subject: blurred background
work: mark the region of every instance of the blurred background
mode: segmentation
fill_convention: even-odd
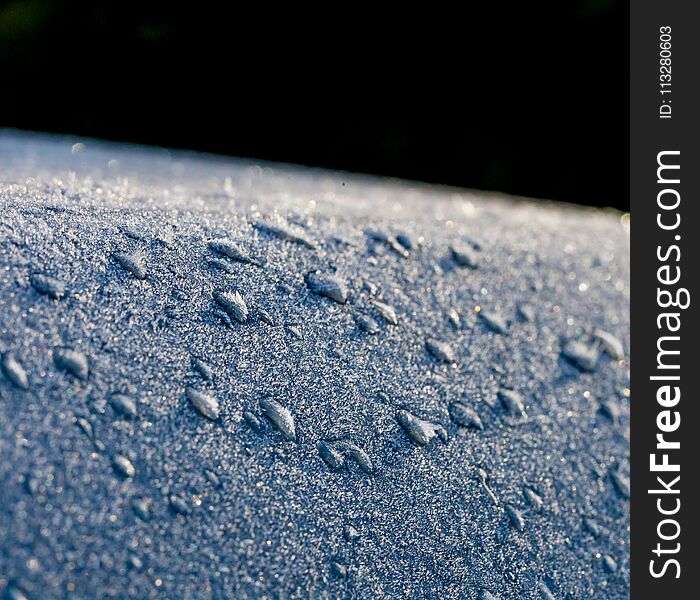
[[[189,149],[383,175],[629,210],[628,142],[629,138],[629,4],[616,0],[570,0],[526,6],[521,3],[496,2],[487,7],[464,4],[451,13],[435,6],[381,16],[376,7],[366,12],[343,5],[288,14],[271,5],[221,8],[222,4],[190,3],[14,0],[0,3],[0,126],[54,132]]]

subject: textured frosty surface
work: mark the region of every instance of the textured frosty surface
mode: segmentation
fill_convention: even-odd
[[[6,356],[0,376],[0,585],[30,598],[77,597],[461,597],[540,598],[546,591],[554,597],[625,598],[629,581],[629,363],[605,353],[597,328],[615,337],[627,357],[629,342],[629,245],[618,214],[494,197],[460,190],[94,142],[6,133],[0,136],[0,353]],[[396,417],[403,410],[445,432],[422,447],[413,442]],[[312,271],[332,275],[334,290],[347,288],[347,303],[340,304],[311,290],[304,277]],[[213,300],[216,291],[240,292],[249,313],[243,323],[233,318]],[[218,420],[212,421],[193,410],[186,391],[192,388],[218,401]],[[578,355],[562,356],[562,348],[572,340],[600,354],[591,372],[577,367]],[[459,267],[450,248],[471,248],[477,269]],[[227,240],[254,265],[210,247],[210,240]],[[525,410],[508,411],[497,392],[513,389]],[[457,401],[478,428],[450,418],[449,407]],[[508,323],[507,336],[481,316],[481,310]],[[429,338],[454,354],[436,358],[425,345]],[[130,268],[114,256],[134,257],[148,269]],[[113,400],[118,393],[134,401],[128,410]]]

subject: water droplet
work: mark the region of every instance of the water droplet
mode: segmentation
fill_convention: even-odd
[[[138,498],[133,501],[132,506],[133,511],[140,519],[144,521],[148,521],[150,517],[150,501],[145,498]]]
[[[564,346],[562,350],[562,355],[570,362],[583,371],[591,371],[595,370],[599,357],[598,350],[592,347],[588,347],[581,342],[574,340],[569,340]]]
[[[249,411],[244,411],[242,416],[251,429],[257,433],[260,433],[262,429],[262,424],[256,415]]]
[[[139,249],[131,254],[121,253],[114,253],[114,258],[120,266],[133,275],[135,278],[143,280],[146,276],[145,258],[142,250]]]
[[[607,400],[600,402],[600,412],[614,424],[618,426],[620,417],[620,410],[616,402],[612,400]]]
[[[54,358],[54,362],[57,367],[68,372],[77,378],[83,380],[88,379],[89,370],[87,358],[80,352],[70,349],[60,349],[55,351]]]
[[[350,458],[366,473],[373,473],[373,465],[370,458],[363,449],[353,443],[347,442],[340,442],[338,445],[346,454]]]
[[[208,419],[213,420],[218,419],[220,412],[219,404],[216,398],[210,395],[193,388],[187,388],[187,398],[196,409],[199,412]]]
[[[471,247],[464,245],[454,245],[450,247],[451,256],[458,265],[462,267],[477,268],[478,266],[478,257],[475,251]]]
[[[201,376],[203,380],[209,382],[213,380],[214,375],[213,371],[209,365],[202,360],[197,358],[193,358],[192,363],[193,369]]]
[[[426,350],[437,360],[446,363],[451,363],[455,361],[455,356],[451,347],[447,344],[433,338],[428,338],[425,342]]]
[[[343,455],[332,443],[323,441],[318,444],[317,448],[320,456],[327,465],[332,469],[340,469],[344,466],[345,462]]]
[[[3,355],[0,363],[3,371],[7,379],[15,386],[20,389],[25,390],[29,390],[29,383],[27,375],[24,369],[15,357],[13,353],[8,352]]]
[[[177,513],[186,516],[191,513],[191,509],[187,502],[186,498],[184,496],[177,494],[172,494],[169,498],[169,504],[172,510]]]
[[[262,263],[258,260],[251,257],[230,240],[220,239],[216,240],[212,240],[208,242],[208,247],[213,251],[234,261],[246,264],[250,264],[255,266],[262,267]]]
[[[588,517],[584,517],[583,522],[585,529],[595,537],[597,537],[600,535],[601,531],[600,527],[596,521]]]
[[[544,581],[541,581],[537,584],[542,597],[545,600],[555,600],[555,597],[550,590]]]
[[[337,561],[331,561],[331,574],[338,578],[345,579],[347,576],[347,567],[341,563]]]
[[[398,325],[398,319],[394,308],[389,305],[379,301],[372,299],[371,301],[373,306],[374,306],[385,321],[393,325]]]
[[[113,460],[113,466],[116,472],[122,476],[126,478],[132,478],[136,475],[136,470],[134,466],[130,460],[126,457],[122,455],[116,455]]]
[[[433,438],[438,437],[445,443],[448,438],[447,433],[442,425],[423,420],[405,410],[400,410],[397,414],[397,420],[411,440],[416,444],[420,446],[426,446]]]
[[[616,488],[622,497],[626,499],[630,498],[630,483],[629,479],[623,476],[619,471],[615,470],[611,470],[610,473],[611,478]]]
[[[215,301],[226,313],[226,314],[240,323],[244,323],[247,321],[249,313],[248,308],[245,301],[238,291],[233,292],[214,292],[213,297]]]
[[[450,404],[448,409],[451,419],[457,424],[463,427],[468,428],[483,429],[483,424],[479,416],[476,411],[465,404],[456,400]]]
[[[617,564],[615,560],[611,556],[606,554],[602,558],[603,566],[606,571],[611,574],[617,572]]]
[[[30,275],[30,283],[35,290],[42,294],[47,295],[51,298],[56,299],[60,299],[66,294],[66,287],[64,282],[55,278],[42,274],[37,274]]]
[[[479,315],[490,330],[500,334],[505,334],[507,331],[507,323],[504,317],[500,313],[492,312],[480,311]]]
[[[525,321],[535,321],[535,310],[530,304],[520,303],[517,308],[518,314],[521,319]]]
[[[624,351],[622,343],[620,340],[611,334],[601,329],[595,329],[593,332],[594,337],[598,339],[602,344],[605,351],[610,357],[616,360],[620,360],[624,359]]]
[[[328,298],[338,303],[346,303],[348,298],[348,289],[346,284],[335,275],[329,274],[324,274],[317,272],[310,272],[305,276],[305,281],[310,290],[314,293]]]
[[[346,540],[351,543],[355,541],[360,538],[360,533],[351,525],[346,525],[344,529],[343,534]]]
[[[504,388],[498,391],[498,395],[499,399],[510,416],[526,416],[524,403],[521,396],[518,392]]]
[[[259,402],[264,415],[268,418],[285,439],[292,441],[296,441],[296,435],[294,419],[288,409],[273,399],[267,398],[262,398]]]
[[[259,230],[273,236],[281,240],[299,244],[310,249],[316,249],[316,244],[301,233],[297,233],[284,226],[270,223],[258,222],[253,225]]]
[[[527,486],[523,488],[523,493],[526,499],[532,508],[536,510],[540,510],[543,506],[543,501],[541,497],[531,488]]]
[[[135,402],[131,397],[121,394],[115,394],[110,398],[110,403],[115,410],[120,414],[126,417],[132,418],[137,416],[137,406]]]
[[[525,527],[525,522],[522,513],[518,509],[511,505],[506,505],[505,508],[506,513],[510,520],[513,526],[519,531],[524,531]]]
[[[355,320],[360,330],[364,331],[370,335],[376,335],[379,331],[379,325],[373,318],[368,315],[362,314],[355,314]]]

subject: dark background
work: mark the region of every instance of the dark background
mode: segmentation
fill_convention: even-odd
[[[617,0],[562,0],[556,3],[492,3],[488,6],[463,4],[450,13],[437,5],[380,15],[376,6],[364,12],[353,4],[284,13],[274,5],[260,5],[255,9],[204,3],[86,2],[24,0],[0,3],[0,126],[74,134],[380,174],[628,210],[629,68],[629,3]]]

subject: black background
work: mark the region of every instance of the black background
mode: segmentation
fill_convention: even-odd
[[[555,3],[493,3],[487,8],[465,3],[452,13],[437,5],[380,15],[376,6],[363,10],[357,5],[334,5],[303,12],[297,7],[286,13],[274,5],[261,5],[255,10],[207,3],[49,2],[28,0],[0,3],[0,126],[83,135],[344,169],[597,205],[628,209],[628,3],[614,0],[571,0]]]

